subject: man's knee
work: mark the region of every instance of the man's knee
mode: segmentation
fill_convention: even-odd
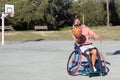
[[[89,49],[84,52],[85,55],[92,55],[90,54],[94,55],[95,54],[96,55],[98,51],[96,47],[95,48]]]
[[[86,51],[85,54],[90,55],[90,52],[88,51]]]
[[[87,49],[89,50],[85,50],[84,54],[86,55],[90,55],[90,54],[92,50],[93,49]]]
[[[97,50],[96,49],[92,49],[92,53],[97,53]]]
[[[97,48],[93,48],[92,50],[92,54],[97,54],[98,51]]]

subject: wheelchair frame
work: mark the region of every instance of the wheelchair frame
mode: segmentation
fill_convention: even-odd
[[[90,68],[90,64],[89,66],[90,62],[88,61],[82,61],[82,58],[83,54],[80,50],[80,47],[79,49],[76,45],[75,48],[75,50],[70,54],[67,64],[67,70],[68,74],[74,76],[79,75],[83,75],[91,77],[91,76],[98,75],[96,76],[100,75],[98,76],[102,75],[102,76],[106,75],[109,71],[109,69],[106,65],[106,61],[101,52],[99,51],[98,50],[97,57],[99,57],[99,60],[97,59],[99,63],[99,64],[97,63],[96,62],[97,65],[96,66],[98,71],[96,72],[91,72]],[[100,70],[100,66],[99,66],[101,63],[101,66],[103,70],[101,72]]]

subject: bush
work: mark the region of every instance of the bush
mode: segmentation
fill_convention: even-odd
[[[83,12],[85,16],[85,23],[88,25],[96,26],[97,25],[105,25],[106,18],[105,20],[106,13],[104,9],[103,4],[102,2],[96,3],[96,2],[92,0],[88,0],[86,1],[82,4],[81,10],[83,11]]]

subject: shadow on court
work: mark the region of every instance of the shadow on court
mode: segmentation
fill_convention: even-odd
[[[120,50],[118,50],[116,51],[111,55],[119,55],[120,54]]]
[[[36,39],[34,40],[27,40],[20,42],[23,43],[33,41],[41,41],[45,39]]]

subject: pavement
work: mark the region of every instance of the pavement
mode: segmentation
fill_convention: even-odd
[[[86,76],[80,76],[82,75],[76,76],[72,76],[68,75],[66,68],[67,64],[67,61],[70,54],[73,50],[73,45],[74,41],[66,41],[62,40],[64,41],[31,41],[25,42],[9,43],[5,43],[5,45],[0,45],[0,80],[89,80],[87,79],[92,80],[119,80],[120,78],[120,56],[120,41],[102,41],[102,43],[101,43],[98,41],[93,41],[93,45],[94,45],[102,52],[106,59],[106,61],[110,62],[112,64],[108,66],[110,70],[110,71],[107,76],[102,76],[94,77],[90,78]]]

